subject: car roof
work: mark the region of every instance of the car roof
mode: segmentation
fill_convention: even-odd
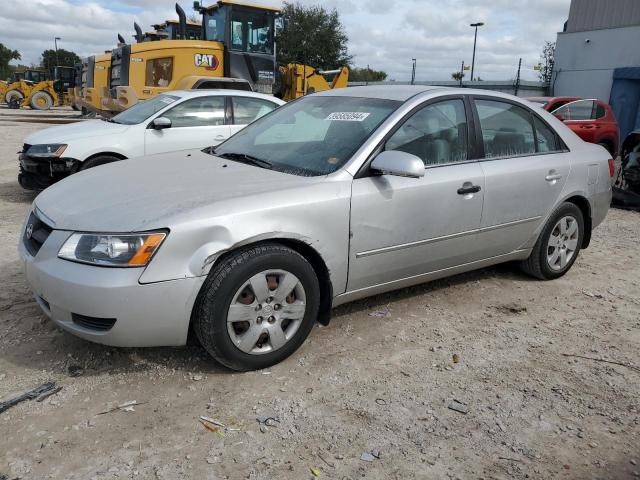
[[[240,96],[264,99],[279,104],[286,103],[274,96],[245,90],[223,89],[197,89],[195,90],[176,90],[164,92],[164,94],[173,95],[182,98],[195,98],[205,96],[227,96],[231,95],[236,96]]]
[[[315,94],[321,96],[336,96],[351,97],[372,98],[392,100],[405,101],[414,96],[422,93],[431,92],[439,90],[445,90],[447,88],[430,86],[406,85],[375,85],[373,86],[364,86],[352,87],[322,91]]]
[[[414,97],[432,94],[441,95],[470,95],[485,96],[505,99],[516,100],[521,102],[526,99],[519,97],[515,97],[512,95],[497,91],[477,89],[442,86],[402,85],[390,85],[379,85],[352,87],[330,90],[315,93],[314,96],[337,96],[348,97],[371,98],[401,101],[405,102]]]

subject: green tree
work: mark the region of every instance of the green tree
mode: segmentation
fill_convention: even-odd
[[[284,3],[282,12],[283,26],[278,32],[277,41],[277,50],[278,60],[280,64],[295,63],[303,63],[319,69],[328,70],[350,65],[352,60],[347,48],[348,37],[340,20],[336,9],[329,11],[319,5],[307,7],[299,3]]]
[[[540,81],[547,85],[551,83],[552,78],[552,74],[555,62],[555,51],[556,43],[552,42],[546,41],[540,56],[540,66],[539,75]]]
[[[349,73],[349,80],[356,82],[373,82],[384,81],[387,77],[387,73],[383,71],[378,71],[368,68],[356,68],[351,69]]]
[[[12,70],[9,65],[9,61],[16,60],[22,59],[20,53],[16,50],[12,50],[0,43],[0,79],[8,79],[11,75]]]
[[[465,76],[465,75],[463,72],[459,71],[451,74],[452,79],[456,81],[458,81],[462,80]]]
[[[80,57],[74,52],[63,49],[58,49],[57,56],[55,49],[47,49],[42,53],[41,60],[41,67],[46,69],[52,71],[54,66],[69,66],[71,67],[75,64],[81,61]]]

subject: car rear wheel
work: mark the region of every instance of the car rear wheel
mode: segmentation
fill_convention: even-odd
[[[319,283],[313,268],[305,258],[290,248],[277,244],[262,244],[235,252],[215,266],[209,274],[197,298],[192,315],[192,323],[197,337],[204,348],[218,361],[229,368],[240,371],[254,370],[268,367],[285,359],[298,349],[310,332],[317,317],[319,305]]]
[[[120,158],[109,155],[102,155],[100,156],[94,157],[90,159],[83,162],[80,167],[80,170],[85,170],[96,167],[102,165],[122,160]]]
[[[584,236],[584,219],[581,209],[572,203],[566,202],[557,208],[549,218],[532,251],[530,257],[521,264],[522,269],[527,273],[539,279],[546,280],[558,278],[564,275],[572,266],[579,254]]]

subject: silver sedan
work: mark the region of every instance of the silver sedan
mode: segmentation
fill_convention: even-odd
[[[26,221],[19,247],[28,281],[42,310],[63,329],[89,340],[116,346],[184,345],[190,329],[215,359],[235,370],[261,369],[287,358],[303,343],[316,321],[327,324],[333,306],[360,298],[507,261],[519,261],[526,273],[547,281],[564,275],[589,244],[592,230],[606,217],[611,197],[612,160],[604,148],[583,142],[553,116],[515,97],[478,90],[397,86],[339,89],[308,96],[272,112],[215,148],[178,152],[107,165],[74,175],[39,194]]]

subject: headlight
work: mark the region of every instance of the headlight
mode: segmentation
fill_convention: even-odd
[[[66,149],[68,145],[64,144],[42,144],[40,145],[34,145],[29,148],[27,152],[25,152],[28,156],[36,158],[59,158]]]
[[[147,265],[166,237],[165,231],[139,234],[101,234],[75,233],[71,235],[58,252],[58,257],[67,260],[102,266],[119,267],[139,267]]]

